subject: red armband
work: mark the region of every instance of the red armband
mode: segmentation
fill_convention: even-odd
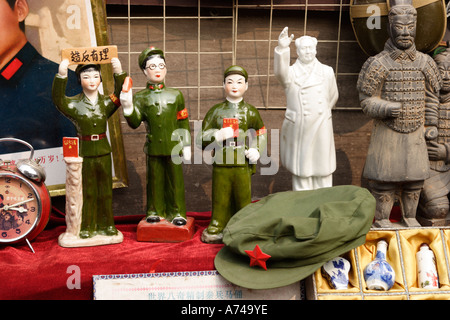
[[[188,118],[188,112],[186,108],[184,108],[184,109],[178,112],[177,115],[177,120],[183,120]]]
[[[112,94],[109,96],[113,103],[118,107],[122,106],[121,105],[120,101],[119,97],[118,99],[116,95]]]
[[[256,131],[256,135],[259,136],[265,134],[267,131],[264,125],[262,128]]]

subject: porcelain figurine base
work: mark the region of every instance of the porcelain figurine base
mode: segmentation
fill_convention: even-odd
[[[81,238],[70,233],[64,233],[59,236],[58,240],[58,244],[62,247],[70,248],[79,247],[99,246],[103,245],[116,244],[123,242],[123,234],[118,230],[118,234],[113,236],[97,235],[91,238]]]
[[[163,219],[159,222],[155,223],[151,223],[147,222],[145,216],[139,223],[137,227],[137,241],[146,242],[181,242],[192,239],[194,232],[194,218],[190,217],[187,217],[187,223],[183,226],[177,226],[168,221]]]
[[[97,235],[90,238],[79,238],[82,216],[83,199],[82,192],[82,171],[83,157],[64,157],[66,164],[66,204],[65,208],[66,212],[66,231],[58,236],[58,244],[62,247],[72,248],[75,247],[84,247],[105,245],[121,243],[123,240],[123,235],[119,230],[117,235],[110,236],[102,235]]]
[[[201,241],[205,243],[214,244],[218,244],[223,243],[222,238],[223,240],[223,233],[215,234],[209,234],[207,231],[207,229],[204,229],[201,236]]]

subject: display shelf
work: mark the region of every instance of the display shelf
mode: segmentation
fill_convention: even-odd
[[[367,235],[365,244],[354,249],[342,256],[351,262],[348,290],[336,290],[331,288],[319,269],[305,280],[306,290],[306,299],[311,300],[445,300],[450,299],[450,281],[449,277],[450,271],[449,267],[450,227],[436,227],[400,228],[372,228]],[[396,272],[396,280],[394,286],[388,291],[367,290],[363,276],[363,271],[366,265],[375,258],[376,250],[376,243],[383,238],[389,244],[386,258]],[[423,289],[419,287],[417,279],[416,254],[422,243],[427,243],[433,251],[436,258],[436,264],[439,280],[439,289]]]

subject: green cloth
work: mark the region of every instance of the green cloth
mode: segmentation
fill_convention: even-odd
[[[112,210],[112,163],[111,154],[101,156],[83,158],[82,172],[83,200],[81,228],[82,235],[89,237],[98,234],[113,235],[117,234],[114,222],[114,216]]]
[[[245,207],[231,218],[223,232],[223,241],[226,245],[215,257],[215,266],[219,273],[227,280],[237,285],[253,289],[265,289],[285,286],[303,279],[313,273],[326,262],[365,243],[365,237],[372,224],[375,210],[375,199],[367,189],[354,186],[339,186],[307,191],[292,191],[275,193]],[[245,251],[254,249],[257,244],[265,254],[272,256],[267,262],[267,271],[259,267],[249,267],[250,260]]]
[[[235,167],[227,166],[213,166],[212,205],[212,212],[213,212],[210,225],[217,229],[220,233],[228,222],[231,217],[238,211],[243,208],[251,202],[251,179],[252,171],[250,167],[245,167],[239,166]]]
[[[147,156],[147,176],[146,180],[147,192],[147,207],[146,216],[155,215],[163,217],[167,220],[171,221],[175,218],[180,217],[186,218],[185,192],[182,166],[173,162],[171,156]]]

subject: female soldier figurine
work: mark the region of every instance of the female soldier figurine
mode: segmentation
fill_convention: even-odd
[[[106,136],[107,121],[118,108],[120,104],[118,98],[124,81],[126,77],[126,73],[122,71],[121,63],[116,57],[111,60],[115,81],[115,93],[109,97],[98,94],[98,88],[101,82],[100,66],[95,64],[79,65],[76,70],[78,80],[84,92],[72,97],[65,96],[69,60],[63,60],[59,67],[59,72],[55,77],[52,92],[53,102],[61,112],[75,124],[80,141],[80,156],[83,157],[82,175],[83,202],[80,238],[90,238],[98,235],[115,236],[119,233],[114,224],[112,208],[112,170],[111,147]]]

